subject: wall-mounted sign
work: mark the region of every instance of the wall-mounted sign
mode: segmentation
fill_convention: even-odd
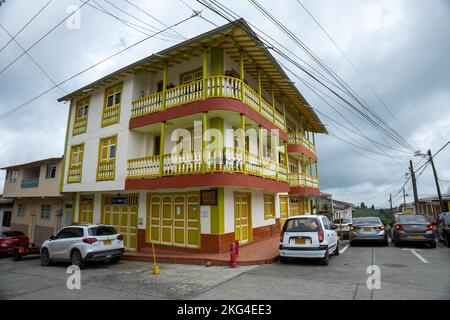
[[[125,197],[112,197],[111,200],[111,204],[120,205],[124,205],[128,204],[127,202],[127,198]]]
[[[201,190],[200,192],[201,198],[200,205],[210,205],[215,206],[218,204],[217,201],[217,190]]]

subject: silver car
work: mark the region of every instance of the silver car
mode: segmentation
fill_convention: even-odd
[[[350,230],[349,236],[350,246],[356,242],[369,241],[376,241],[381,243],[386,246],[388,245],[388,233],[386,232],[385,227],[381,221],[378,217],[360,217],[356,218],[353,218]]]
[[[90,225],[74,225],[65,227],[55,236],[51,236],[49,240],[45,241],[40,250],[41,264],[45,266],[49,265],[53,261],[67,261],[81,268],[84,266],[86,261],[107,260],[118,263],[124,251],[123,236],[119,234],[112,226],[104,225],[88,224]]]

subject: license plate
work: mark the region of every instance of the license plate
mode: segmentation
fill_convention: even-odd
[[[366,232],[372,232],[372,228],[363,228],[363,231]]]
[[[111,245],[112,243],[112,241],[110,240],[104,240],[103,243],[105,245]]]
[[[412,235],[414,236],[410,236],[410,238],[415,239],[419,239],[422,237],[419,235]]]
[[[306,243],[306,239],[302,238],[298,238],[295,240],[295,244],[301,245],[299,244],[304,244]]]

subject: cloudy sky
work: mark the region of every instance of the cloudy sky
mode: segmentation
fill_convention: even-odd
[[[69,0],[7,0],[0,9],[0,61],[0,167],[63,154],[68,105],[57,103],[57,98],[128,64],[179,42],[178,35],[153,38],[77,77],[26,105],[22,104],[52,87],[51,79],[58,83],[135,42],[160,29],[189,17],[193,12],[188,6],[200,11],[205,8],[193,0],[144,1],[140,0],[92,0],[80,10],[80,28],[70,28],[64,22],[35,45],[38,40],[68,15],[68,8],[81,5],[83,1]],[[408,140],[415,150],[425,152],[429,149],[436,151],[450,139],[450,3],[445,0],[339,0],[300,0],[303,4],[339,46],[349,59],[350,63],[296,0],[258,1],[281,21],[329,67],[335,72],[392,128]],[[273,53],[289,69],[288,73],[312,106],[327,117],[319,114],[322,122],[326,124],[330,134],[317,136],[321,190],[332,193],[340,200],[386,207],[389,193],[394,194],[394,206],[403,202],[398,192],[404,183],[409,159],[413,159],[416,167],[426,161],[394,141],[357,116],[342,101],[332,100],[323,95],[321,99],[297,78],[303,79],[326,91],[300,70]],[[276,39],[299,57],[318,68],[306,53],[280,31],[248,1],[225,0],[221,2],[268,35]],[[174,29],[186,39],[215,28],[210,22],[196,16]],[[435,161],[444,193],[450,188],[450,145],[435,157]],[[435,195],[435,185],[429,165],[418,179],[419,196]],[[49,1],[49,5],[15,38],[19,44],[13,41],[4,47],[11,38],[8,34],[14,35]],[[226,24],[226,20],[205,9],[202,13],[203,17],[218,25]],[[30,51],[7,68],[23,51],[19,45]],[[148,12],[160,22],[138,10],[136,6]],[[375,95],[367,83],[372,86],[385,105]],[[412,188],[409,182],[406,192],[412,196]],[[36,61],[48,76],[34,64],[31,58]],[[4,172],[0,172],[0,181],[4,180]],[[7,112],[20,106],[14,113]]]

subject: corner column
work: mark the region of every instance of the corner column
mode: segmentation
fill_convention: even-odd
[[[162,122],[161,124],[160,143],[160,176],[163,176],[164,174],[164,157],[165,139],[165,122]]]

